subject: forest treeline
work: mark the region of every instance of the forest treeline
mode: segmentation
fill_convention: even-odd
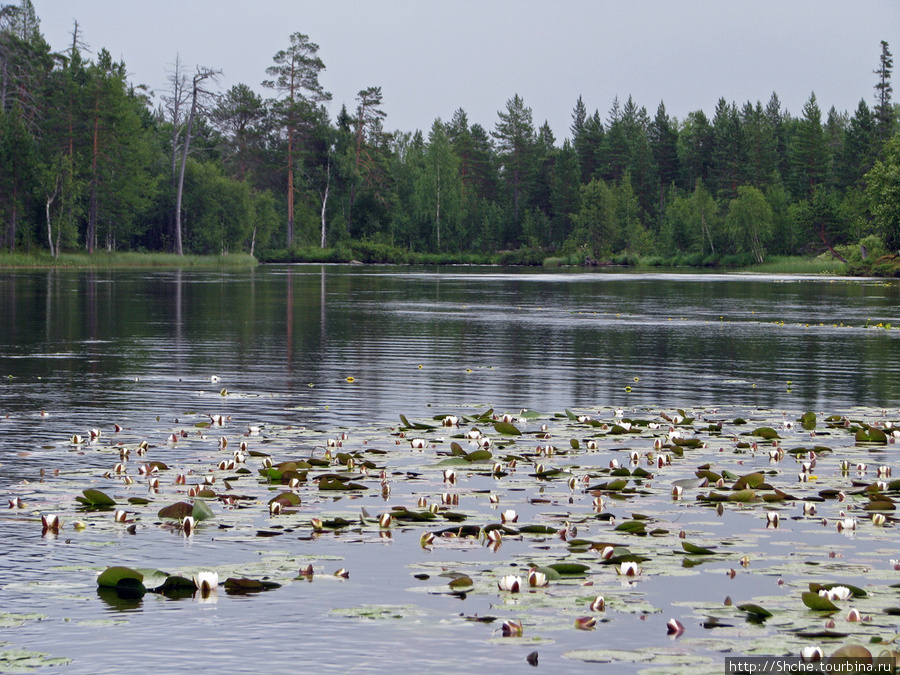
[[[873,63],[874,98],[867,89],[854,111],[823,110],[813,93],[797,117],[785,110],[774,92],[767,102],[719,102],[710,117],[701,109],[675,120],[660,102],[653,115],[631,98],[614,100],[606,114],[590,110],[580,96],[573,106],[571,137],[559,142],[546,122],[538,125],[522,97],[511,97],[490,129],[469,120],[462,107],[448,120],[437,119],[427,131],[387,131],[380,86],[368,86],[332,120],[325,105],[332,98],[319,81],[325,68],[315,43],[301,33],[290,35],[260,78],[268,99],[244,83],[219,92],[215,68],[186,66],[175,59],[161,103],[155,108],[144,88],[127,81],[127,67],[104,50],[88,53],[76,22],[68,45],[56,52],[46,43],[30,0],[0,6],[0,249],[7,251],[133,250],[207,254],[250,253],[265,259],[309,259],[316,250],[361,245],[372,251],[411,251],[451,258],[505,251],[520,261],[540,261],[551,254],[575,260],[641,256],[701,265],[729,258],[762,262],[767,255],[830,251],[836,257],[894,254],[900,249],[900,143],[897,106],[891,101],[892,56],[885,41]]]

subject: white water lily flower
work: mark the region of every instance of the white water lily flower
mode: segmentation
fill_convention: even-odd
[[[852,593],[848,587],[844,586],[835,586],[830,589],[822,589],[819,591],[819,595],[830,600],[836,600],[843,601],[849,599],[852,595]]]
[[[677,485],[673,487],[672,492],[672,497],[676,499],[678,499],[682,496],[683,492],[683,487]]]
[[[549,584],[548,578],[545,574],[534,569],[531,569],[528,574],[527,577],[528,584],[533,587],[543,587]]]
[[[599,447],[597,441],[593,440],[587,440],[585,443],[586,448],[590,450],[595,450]]]
[[[42,531],[45,535],[48,532],[56,534],[62,526],[62,520],[55,514],[42,515],[41,517],[42,521]]]
[[[218,586],[218,573],[214,571],[209,571],[205,572],[200,572],[192,578],[197,589],[204,593],[208,593],[215,590]]]
[[[487,449],[491,448],[493,444],[493,440],[489,438],[483,437],[479,439],[479,446],[483,449]]]
[[[507,575],[498,580],[498,588],[502,591],[507,591],[513,593],[518,593],[521,589],[523,582],[521,577],[514,575]]]
[[[443,470],[443,481],[454,485],[457,481],[457,475],[455,470],[451,469]]]
[[[803,507],[803,511],[804,515],[809,516],[814,516],[816,513],[816,506],[812,503],[806,502]]]
[[[506,523],[515,523],[518,519],[518,515],[515,510],[511,509],[507,509],[501,513],[501,522],[505,524]]]
[[[685,627],[681,622],[674,618],[667,621],[667,632],[669,635],[673,635],[677,637],[684,633]]]
[[[622,576],[637,576],[641,574],[642,570],[635,562],[622,562],[616,569],[618,574]]]
[[[191,516],[185,516],[182,521],[182,528],[186,534],[190,534],[194,530],[195,526],[195,519]]]
[[[442,421],[442,425],[446,427],[457,427],[460,421],[459,417],[454,415],[450,415],[444,417]]]
[[[767,520],[767,525],[773,527],[778,528],[780,518],[778,512],[769,512],[766,514]]]
[[[495,529],[487,532],[486,537],[487,542],[491,544],[497,544],[501,543],[502,539],[502,533],[500,529]]]
[[[421,449],[426,447],[426,443],[425,439],[421,438],[415,438],[410,440],[410,444],[412,448],[417,449]]]
[[[652,422],[648,424],[648,429],[652,430],[656,430],[660,428],[660,424],[655,422]]]
[[[821,661],[824,657],[823,650],[817,646],[806,646],[801,649],[800,659],[804,662],[814,662]]]
[[[855,518],[849,517],[837,522],[837,531],[852,531],[856,530],[857,526],[857,522]]]
[[[590,421],[591,420],[590,416],[582,415],[583,416],[578,416],[577,421],[580,423],[586,423]]]

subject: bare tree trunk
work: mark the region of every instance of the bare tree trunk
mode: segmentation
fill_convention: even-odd
[[[56,197],[58,190],[55,190],[53,194],[47,198],[45,205],[45,209],[47,228],[48,239],[51,255],[54,259],[58,257],[58,249],[54,247],[54,243],[52,233],[52,225],[50,209],[52,204]]]
[[[322,201],[321,216],[321,229],[320,248],[324,249],[326,246],[326,209],[330,186],[330,162],[326,162],[326,183]]]

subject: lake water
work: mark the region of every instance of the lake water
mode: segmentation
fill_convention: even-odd
[[[473,540],[422,548],[419,536],[450,523],[379,528],[376,523],[314,536],[309,518],[377,514],[400,504],[415,509],[417,498],[457,492],[467,521],[481,526],[499,518],[486,496],[493,491],[526,522],[560,524],[593,512],[587,487],[612,455],[627,460],[622,439],[599,438],[606,453],[553,460],[586,477],[576,488],[514,474],[498,482],[487,464],[454,485],[442,481],[441,457],[456,430],[400,430],[400,416],[433,424],[435,416],[537,411],[518,447],[534,451],[542,421],[564,435],[558,446],[600,431],[563,415],[566,409],[613,423],[617,408],[627,417],[657,420],[680,409],[719,422],[747,416],[772,425],[810,411],[883,421],[900,420],[900,283],[884,280],[743,275],[335,266],[266,266],[244,271],[4,271],[0,284],[0,489],[28,503],[0,517],[0,625],[3,630],[0,661],[26,668],[52,658],[69,659],[60,672],[279,672],[300,667],[311,672],[531,671],[525,655],[537,650],[542,670],[591,673],[599,667],[577,653],[600,648],[632,653],[645,646],[670,655],[661,672],[700,653],[715,665],[721,645],[665,636],[669,616],[696,617],[698,597],[718,605],[728,592],[747,601],[776,592],[775,579],[802,586],[802,573],[776,559],[789,546],[816,550],[821,525],[803,521],[772,536],[759,515],[672,503],[668,487],[639,499],[638,506],[702,542],[723,541],[737,531],[750,533],[767,568],[729,580],[732,558],[665,582],[675,571],[668,562],[635,585],[606,591],[621,602],[593,631],[574,630],[573,619],[590,613],[585,604],[610,578],[592,576],[548,587],[545,597],[511,598],[496,589],[496,576],[566,552],[560,539],[507,538],[496,552]],[[190,536],[155,517],[158,508],[183,498],[166,471],[159,492],[104,476],[120,459],[119,449],[149,441],[147,457],[202,476],[223,457],[219,437],[283,459],[325,455],[326,440],[347,433],[346,447],[367,455],[390,478],[393,492],[384,498],[373,473],[366,492],[333,497],[308,486],[300,489],[302,504],[292,515],[269,517],[265,501],[277,493],[253,471],[230,482],[246,509],[215,509],[216,520]],[[137,602],[112,602],[96,594],[95,573],[111,565],[184,571],[215,568],[224,576],[270,577],[284,586],[258,595],[171,600],[149,593]],[[893,528],[853,539],[832,531],[823,546],[854,560],[852,578],[863,584],[863,566],[886,565]],[[121,504],[133,496],[148,497],[154,504],[130,507],[139,525],[132,535],[108,513],[78,513],[74,497],[89,487],[107,491]],[[456,570],[474,577],[474,590],[465,596],[449,594],[441,573]],[[499,626],[520,609],[526,621],[523,638],[500,638]],[[60,512],[65,526],[57,537],[41,535],[39,513]],[[611,529],[603,521],[580,524],[580,535],[602,539]],[[95,443],[73,444],[69,438],[95,427],[104,433]],[[845,447],[850,458],[866,452],[833,431],[832,446]],[[410,453],[408,437],[422,433],[430,445],[424,454]],[[654,667],[620,655],[615,667],[627,671]],[[646,430],[628,446],[652,451],[654,435]],[[314,582],[291,580],[309,563],[317,569]],[[693,478],[698,461],[672,472],[671,479]],[[633,542],[637,551],[665,545],[648,538]],[[747,467],[769,467],[763,454],[746,459]],[[137,479],[141,459],[131,454],[127,471]],[[228,417],[221,429],[205,427],[217,413]],[[632,506],[611,508],[621,523]],[[351,571],[349,580],[330,575],[339,567]],[[88,526],[81,533],[70,526],[80,517]]]

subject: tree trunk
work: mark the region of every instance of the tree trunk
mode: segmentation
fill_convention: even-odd
[[[183,186],[187,159],[190,145],[192,125],[196,110],[198,93],[196,83],[195,84],[192,95],[192,103],[186,128],[183,148],[182,157],[177,186],[175,220],[175,253],[180,256],[183,255],[183,251],[181,221],[181,210],[183,191]]]
[[[326,246],[326,209],[330,186],[330,163],[327,163],[326,170],[326,185],[322,201],[321,216],[321,227],[320,248],[324,249]]]

